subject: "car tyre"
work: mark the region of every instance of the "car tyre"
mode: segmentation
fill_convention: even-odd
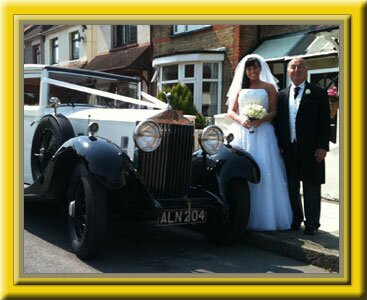
[[[247,227],[250,211],[250,196],[248,183],[240,180],[232,180],[228,185],[226,191],[226,196],[228,204],[228,215],[224,218],[214,214],[214,213],[208,215],[208,221],[206,225],[206,233],[209,239],[220,244],[229,244],[235,242],[245,235],[245,232]]]
[[[71,179],[68,194],[68,222],[72,248],[76,255],[83,260],[91,258],[99,253],[102,247],[106,232],[107,222],[107,193],[106,189],[92,178],[84,164],[80,163],[75,168]]]
[[[57,115],[47,115],[42,118],[39,122],[34,135],[32,143],[31,156],[31,163],[32,175],[35,182],[43,173],[48,164],[52,157],[61,145],[66,141],[73,137],[74,137],[74,132],[69,120],[64,116],[59,114]]]

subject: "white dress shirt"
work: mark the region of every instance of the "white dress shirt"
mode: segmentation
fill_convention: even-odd
[[[289,99],[289,110],[290,130],[290,136],[291,142],[297,141],[296,140],[296,118],[298,110],[302,97],[305,87],[305,81],[298,85],[299,89],[300,87],[298,94],[296,98],[294,98],[294,90],[297,86],[292,83],[292,84],[290,88]]]

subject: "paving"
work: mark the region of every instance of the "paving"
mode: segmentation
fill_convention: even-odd
[[[340,218],[341,214],[339,207],[342,202],[340,184],[343,180],[343,174],[338,166],[342,166],[339,143],[339,128],[338,130],[337,143],[329,143],[330,150],[327,155],[325,160],[326,168],[326,183],[322,185],[322,196],[323,200],[321,206],[320,227],[316,234],[312,236],[304,234],[304,226],[298,231],[287,230],[285,231],[261,232],[249,232],[247,236],[247,242],[255,246],[303,261],[310,264],[324,268],[332,272],[339,272],[340,259],[339,252],[342,244],[339,240],[339,224],[342,229],[344,224],[340,223]]]
[[[340,244],[339,241],[339,202],[326,200],[324,199],[321,206],[321,212],[320,221],[321,225],[318,231],[313,235],[305,235],[303,225],[299,231],[289,230],[265,232],[248,232],[246,239],[247,243],[265,250],[271,251],[317,266],[321,267],[330,271],[338,273],[340,264],[339,255]]]

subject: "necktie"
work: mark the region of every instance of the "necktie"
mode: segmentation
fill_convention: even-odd
[[[299,93],[300,87],[298,87],[298,86],[294,88],[294,99],[296,99]]]

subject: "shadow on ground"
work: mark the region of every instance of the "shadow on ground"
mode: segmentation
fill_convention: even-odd
[[[185,273],[189,274],[198,273],[302,273],[294,268],[308,265],[261,249],[248,246],[245,240],[231,246],[218,246],[208,241],[205,236],[193,230],[181,226],[171,227],[158,227],[152,222],[130,222],[116,222],[111,226],[107,236],[103,254],[95,259],[85,262],[90,266],[103,273]],[[46,241],[66,251],[71,252],[69,241],[66,214],[59,206],[40,199],[32,199],[25,200],[24,211],[24,229]],[[261,257],[261,263],[254,259],[254,257]]]

